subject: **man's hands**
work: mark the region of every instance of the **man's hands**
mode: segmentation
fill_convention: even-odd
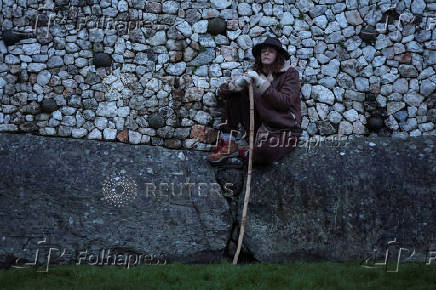
[[[244,76],[247,77],[253,80],[253,81],[256,86],[260,86],[261,82],[262,84],[264,80],[262,77],[260,77],[258,73],[252,70],[250,70],[246,72],[245,71]]]
[[[239,87],[243,88],[247,86],[248,86],[249,82],[250,82],[250,78],[249,78],[245,76],[241,76],[237,78],[235,82]]]
[[[245,73],[244,72],[244,76],[249,77],[254,83],[253,88],[253,92],[255,96],[257,95],[261,96],[268,88],[271,84],[273,80],[273,76],[270,72],[267,77],[259,75],[256,71],[250,70]]]
[[[244,90],[249,85],[252,80],[254,85],[254,90],[265,87],[266,88],[268,83],[272,81],[272,76],[268,77],[270,78],[261,77],[256,71],[252,70],[248,70],[248,71],[243,73],[243,75],[231,80],[229,83],[229,88],[230,90],[238,92]]]
[[[249,77],[245,76],[240,76],[236,78],[231,80],[229,83],[229,89],[233,91],[239,92],[243,90],[244,90],[245,87],[247,87],[251,79]]]

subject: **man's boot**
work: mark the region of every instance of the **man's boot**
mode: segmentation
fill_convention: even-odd
[[[243,146],[240,146],[238,147],[239,155],[244,161],[248,161],[249,155],[249,146],[247,145]]]
[[[223,138],[219,138],[217,146],[207,158],[208,161],[213,164],[217,164],[220,163],[227,158],[231,157],[235,157],[238,156],[238,146],[237,144],[233,139],[225,140]]]

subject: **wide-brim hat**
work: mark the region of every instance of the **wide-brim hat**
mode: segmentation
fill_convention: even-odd
[[[290,57],[290,56],[288,52],[283,48],[281,43],[278,38],[274,37],[267,37],[265,41],[256,45],[252,48],[252,53],[254,57],[261,54],[260,53],[262,48],[267,46],[271,46],[277,49],[279,53],[281,53],[287,61]]]

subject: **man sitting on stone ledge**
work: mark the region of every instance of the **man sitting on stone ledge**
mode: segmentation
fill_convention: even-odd
[[[254,128],[255,138],[254,142],[253,165],[266,165],[278,160],[296,147],[301,133],[301,107],[299,75],[295,68],[290,65],[289,60],[290,56],[276,37],[268,37],[264,42],[256,45],[252,49],[252,53],[255,59],[253,70],[246,71],[243,75],[221,85],[217,94],[226,100],[225,112],[219,129],[221,133],[217,146],[207,158],[211,164],[220,164],[225,158],[240,156],[247,162],[249,146],[237,146],[236,141],[236,135],[239,122],[241,122],[248,136],[250,125],[248,85],[253,79],[254,115],[255,123]]]

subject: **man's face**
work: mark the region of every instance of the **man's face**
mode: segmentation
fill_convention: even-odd
[[[261,49],[261,63],[267,65],[268,65],[272,64],[275,60],[277,55],[277,51],[274,47],[266,46]]]

